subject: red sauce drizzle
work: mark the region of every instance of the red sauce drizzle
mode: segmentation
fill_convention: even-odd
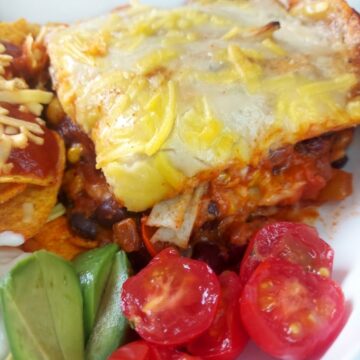
[[[38,145],[29,140],[28,144],[25,149],[13,148],[7,162],[14,164],[8,175],[32,176],[41,179],[52,178],[56,176],[58,162],[60,149],[55,133],[44,126],[40,125],[44,132],[41,136],[44,140],[43,145]],[[19,119],[34,123],[37,123],[36,118],[33,114],[19,111],[18,106],[6,103],[0,103],[0,105],[9,111],[9,116]]]

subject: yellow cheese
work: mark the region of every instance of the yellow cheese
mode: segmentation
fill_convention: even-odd
[[[224,0],[201,1],[195,0],[176,9],[158,9],[140,5],[132,5],[120,11],[54,31],[49,38],[48,48],[51,61],[53,80],[64,109],[94,141],[97,158],[97,167],[102,170],[116,197],[131,210],[142,211],[199,183],[198,177],[206,181],[233,164],[253,165],[272,148],[295,143],[303,139],[359,123],[358,99],[351,100],[353,91],[359,84],[356,56],[360,41],[354,34],[358,26],[346,20],[351,11],[343,2],[344,15],[329,1],[301,0],[288,9],[275,0],[228,1]]]
[[[49,104],[53,96],[51,92],[41,90],[27,89],[23,90],[16,90],[10,91],[4,90],[0,91],[0,101],[15,104],[37,103],[44,104]]]

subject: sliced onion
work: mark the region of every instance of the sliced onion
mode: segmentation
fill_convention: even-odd
[[[167,242],[178,246],[181,248],[186,248],[198,213],[199,206],[201,199],[207,188],[207,184],[202,184],[191,192],[187,192],[172,199],[164,201],[158,204],[153,208],[146,225],[158,227],[158,229],[151,238],[151,242]]]

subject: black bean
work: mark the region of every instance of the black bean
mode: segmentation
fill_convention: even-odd
[[[97,234],[97,226],[95,222],[93,220],[86,217],[83,214],[79,213],[72,213],[69,220],[70,222],[71,229],[78,235],[84,238],[90,239],[93,240],[96,238]]]
[[[348,160],[348,156],[345,155],[345,156],[341,158],[336,160],[331,164],[333,168],[340,169],[344,167],[347,163],[349,159]]]
[[[224,270],[225,260],[224,256],[221,251],[218,245],[214,243],[203,241],[201,241],[194,244],[192,258],[206,262],[215,273],[219,274]]]
[[[331,144],[330,143],[330,137],[325,135],[325,136],[308,139],[301,142],[295,145],[295,150],[300,153],[306,155],[310,156],[317,157],[328,152]]]
[[[208,205],[208,208],[207,209],[209,214],[215,216],[216,218],[219,214],[219,210],[217,205],[215,201],[210,201]]]
[[[114,224],[126,218],[127,216],[127,212],[126,208],[120,206],[114,199],[111,198],[106,200],[100,205],[96,208],[95,215],[96,219],[101,225],[106,227],[110,227]]]

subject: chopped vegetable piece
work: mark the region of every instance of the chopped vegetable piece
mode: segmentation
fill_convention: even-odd
[[[265,226],[257,232],[251,240],[248,246],[243,259],[240,270],[240,281],[245,284],[253,272],[260,263],[268,258],[281,258],[300,265],[308,271],[317,273],[323,276],[330,276],[332,272],[334,251],[325,241],[323,241],[319,236],[315,228],[309,226],[304,224],[287,222],[278,222]]]
[[[221,288],[221,295],[219,304],[215,318],[210,328],[187,345],[188,351],[192,354],[200,356],[204,360],[233,360],[241,353],[247,343],[248,337],[243,327],[238,306],[241,290],[240,280],[236,273],[228,271],[222,273],[219,277]]]
[[[280,359],[286,359],[303,360],[321,356],[341,331],[345,321],[345,314],[344,297],[340,287],[331,279],[307,272],[300,266],[284,260],[268,259],[257,267],[243,290],[240,305],[241,316],[245,327],[250,336],[259,347],[270,355]]]
[[[11,354],[17,360],[41,359],[64,360],[84,360],[83,315],[83,305],[79,282],[75,272],[70,263],[55,255],[45,251],[39,251],[21,261],[9,272],[1,286],[1,302],[7,335],[9,340]]]
[[[124,343],[127,333],[128,327],[128,323],[122,312],[120,294],[124,283],[130,274],[130,265],[126,255],[122,250],[115,254],[108,281],[105,288],[104,294],[101,300],[94,327],[86,346],[86,360],[104,360],[108,358],[111,353]]]
[[[114,256],[118,249],[118,246],[114,244],[110,244],[103,247],[90,250],[76,257],[73,263],[80,280],[80,284],[82,292],[84,304],[84,320],[85,340],[89,337],[91,331],[94,325],[97,312],[112,265]]]
[[[140,236],[138,232],[136,223],[133,218],[128,218],[114,224],[112,228],[113,230],[113,241],[119,245],[121,249],[128,253],[130,252],[137,251],[141,248],[142,242]]]
[[[122,305],[124,313],[141,337],[150,342],[162,345],[174,345],[183,344],[191,340],[209,328],[215,316],[220,293],[220,287],[217,277],[205,263],[199,261],[181,257],[177,251],[172,248],[168,248],[159,253],[143,270],[125,282],[122,293]]]

